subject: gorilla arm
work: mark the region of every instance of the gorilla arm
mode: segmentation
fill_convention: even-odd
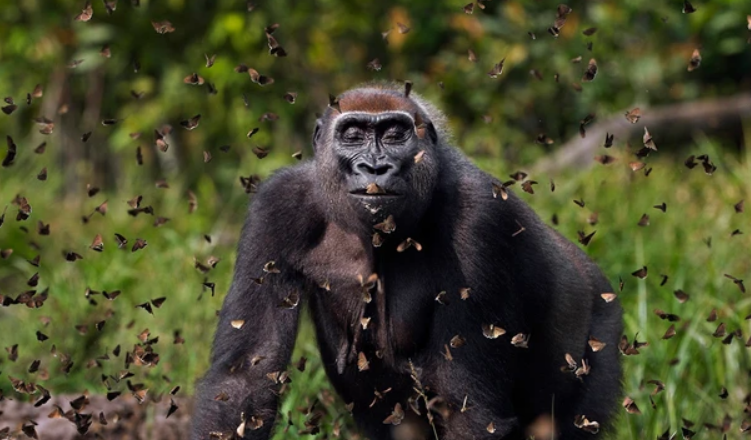
[[[244,438],[257,439],[269,438],[276,416],[280,383],[274,379],[284,372],[291,356],[297,331],[301,298],[306,288],[303,278],[291,265],[289,260],[300,253],[296,240],[300,225],[285,224],[300,218],[291,214],[294,206],[301,207],[292,182],[287,182],[278,174],[263,185],[253,201],[240,241],[233,282],[222,309],[213,347],[210,369],[199,385],[191,438],[198,440],[209,439],[212,433],[222,433],[232,439],[231,434],[240,433],[244,422]]]
[[[519,367],[515,350],[519,350],[506,341],[493,341],[482,336],[476,314],[459,311],[457,306],[452,312],[439,314],[434,321],[434,328],[439,325],[444,326],[450,313],[450,319],[476,323],[475,328],[467,328],[460,332],[464,346],[454,349],[448,343],[453,336],[448,332],[436,331],[437,338],[430,344],[433,348],[432,353],[444,353],[435,357],[432,368],[436,371],[427,374],[433,375],[431,382],[435,391],[447,405],[450,414],[443,421],[443,431],[440,439],[450,440],[469,439],[484,440],[514,438],[521,437],[520,424],[516,410],[512,401],[514,372]],[[439,338],[444,344],[439,348]],[[498,373],[489,375],[490,370]],[[497,348],[492,354],[494,344]],[[461,306],[465,304],[451,304]]]

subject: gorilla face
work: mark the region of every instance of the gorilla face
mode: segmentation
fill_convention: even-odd
[[[416,224],[429,204],[437,176],[437,168],[434,159],[436,135],[433,127],[412,100],[399,96],[388,95],[389,105],[377,111],[371,108],[361,109],[355,105],[361,96],[352,97],[344,94],[340,102],[342,111],[329,108],[316,130],[316,159],[325,198],[330,201],[329,214],[338,223],[370,232],[371,225],[382,221],[391,215],[400,227],[406,228]],[[387,91],[379,90],[372,93],[383,96]]]
[[[410,172],[414,161],[414,157],[419,151],[413,119],[407,115],[399,113],[363,114],[354,113],[338,118],[334,131],[337,159],[343,174],[343,186],[351,201],[371,214],[385,213],[397,215],[405,208],[405,202],[410,194]]]

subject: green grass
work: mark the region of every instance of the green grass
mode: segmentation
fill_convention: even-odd
[[[154,347],[161,357],[157,366],[131,368],[137,375],[129,380],[146,384],[150,393],[165,393],[178,384],[191,395],[195,381],[206,368],[217,311],[229,286],[237,241],[245,210],[245,195],[236,183],[229,193],[209,177],[198,179],[199,210],[188,215],[186,191],[177,180],[170,189],[154,189],[152,182],[129,180],[119,192],[87,198],[60,199],[56,194],[59,183],[53,174],[48,182],[37,182],[31,169],[2,169],[0,189],[0,209],[18,193],[27,195],[34,209],[31,219],[17,224],[15,207],[9,205],[5,223],[0,229],[0,249],[14,248],[11,258],[0,261],[0,294],[16,297],[37,269],[25,261],[38,253],[27,244],[32,241],[42,246],[39,290],[49,287],[49,299],[39,310],[17,305],[0,309],[0,346],[18,345],[18,361],[10,362],[4,352],[0,356],[0,389],[8,396],[24,399],[13,391],[7,376],[36,382],[56,393],[106,392],[99,374],[114,374],[124,368],[124,353],[140,342],[136,336],[146,328],[160,340]],[[635,400],[643,415],[622,413],[615,438],[655,438],[668,429],[679,430],[684,418],[695,422],[698,431],[704,422],[719,425],[726,413],[734,420],[727,438],[739,438],[745,397],[750,391],[751,349],[743,346],[751,331],[751,322],[743,319],[751,313],[751,294],[743,294],[724,274],[746,279],[751,289],[751,213],[736,214],[732,205],[744,198],[751,206],[751,161],[722,152],[705,139],[677,158],[661,152],[648,160],[653,173],[632,172],[623,153],[615,164],[555,175],[556,191],[550,192],[548,176],[529,176],[539,181],[534,195],[519,192],[548,223],[556,213],[561,233],[575,241],[577,231],[598,231],[585,251],[599,263],[616,288],[621,277],[625,286],[619,296],[625,310],[626,336],[649,342],[638,356],[623,357],[625,394]],[[319,360],[310,323],[307,317],[302,327],[293,361],[304,355],[309,359],[305,373],[293,372],[291,387],[280,408],[284,415],[292,411],[296,432],[305,418],[296,409],[308,406],[317,398],[324,402],[323,432],[330,432],[333,422],[344,424],[343,438],[352,438],[351,423],[340,401],[331,406],[332,394]],[[153,204],[157,214],[172,218],[166,225],[155,229],[152,216],[128,217],[126,200],[143,193],[145,204]],[[194,257],[202,261],[212,254],[222,259],[206,277],[216,283],[216,297],[201,287],[205,277],[194,268]],[[710,177],[700,167],[690,170],[683,166],[683,155],[708,153],[719,169]],[[146,239],[149,245],[141,251],[118,250],[113,237],[116,231],[132,241],[137,237]],[[659,319],[653,308],[680,315],[676,336],[669,340],[660,339],[671,323]],[[711,335],[722,321],[730,332],[741,328],[744,338],[725,345]],[[85,288],[123,291],[113,302],[96,295],[94,306],[84,297]],[[478,165],[502,178],[514,171],[495,160],[478,160]],[[75,364],[68,375],[60,372],[60,362],[50,352],[54,344],[59,352],[70,354]],[[105,217],[95,214],[85,226],[79,219],[107,198],[110,207]],[[163,296],[167,301],[151,315],[135,305]],[[655,409],[649,404],[652,378],[664,382],[667,389],[654,397]],[[87,249],[97,232],[105,237],[105,250],[100,254]],[[46,237],[36,234],[36,220],[51,222],[52,235]],[[85,259],[74,263],[64,261],[61,250],[77,250]],[[50,375],[26,372],[35,358]],[[690,294],[690,300],[681,305],[672,294],[678,288]],[[650,275],[641,281],[630,274],[646,264]],[[108,352],[110,360],[100,360],[101,367],[87,368],[87,363]],[[713,307],[720,315],[716,323],[705,322]],[[186,343],[173,345],[173,332],[179,330]],[[650,215],[649,227],[636,225],[643,213]],[[38,343],[35,334],[39,329],[51,339]],[[591,227],[586,219],[597,211],[598,223]],[[116,359],[110,352],[119,344],[124,352]],[[668,205],[665,213],[651,207],[664,201]],[[88,333],[82,336],[74,326],[88,325]],[[723,385],[730,392],[726,400],[718,397]],[[237,169],[259,169],[243,161]],[[106,323],[101,333],[93,325],[104,319]],[[666,284],[660,287],[661,273],[670,276]],[[720,438],[720,433],[704,433],[704,438]],[[276,438],[296,438],[294,434],[279,433]],[[277,164],[270,162],[259,170],[266,171]],[[584,209],[572,202],[584,199]],[[225,181],[237,181],[230,172]],[[736,228],[744,234],[730,237]],[[210,245],[202,235],[213,237]]]

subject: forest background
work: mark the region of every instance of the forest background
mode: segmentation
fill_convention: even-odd
[[[46,432],[58,420],[47,417],[55,409],[94,414],[85,436],[101,433],[109,438],[181,438],[188,421],[195,382],[207,367],[216,313],[229,286],[237,241],[252,185],[280,167],[310,159],[312,127],[332,96],[366,81],[412,81],[414,90],[446,112],[456,144],[479,166],[505,181],[519,170],[529,174],[513,187],[545,220],[581,246],[604,269],[625,309],[626,338],[649,343],[625,358],[624,394],[638,406],[625,405],[615,438],[656,438],[666,432],[705,438],[739,438],[750,428],[751,300],[741,279],[751,279],[749,214],[743,203],[751,195],[751,8],[746,0],[666,1],[636,0],[573,1],[558,33],[549,31],[560,14],[554,1],[406,1],[333,0],[248,2],[235,0],[94,1],[90,11],[81,0],[1,2],[0,9],[0,98],[0,135],[9,136],[0,175],[0,300],[0,434]],[[354,437],[354,429],[343,403],[334,397],[320,366],[310,323],[305,321],[293,360],[308,358],[304,373],[291,368],[292,382],[282,401],[278,438]],[[52,399],[36,408],[17,402],[39,402],[49,393]],[[274,81],[254,79],[247,67]],[[611,146],[605,149],[607,133],[616,135]],[[101,235],[103,252],[93,242]]]

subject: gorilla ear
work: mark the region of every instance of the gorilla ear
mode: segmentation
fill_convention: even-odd
[[[438,141],[438,135],[436,130],[432,122],[428,122],[426,128],[428,136],[431,142],[435,145]]]
[[[427,135],[430,141],[434,144],[438,141],[438,136],[434,126],[431,121],[425,122],[420,114],[416,112],[414,115],[415,127],[417,135],[420,139],[424,139]]]
[[[317,150],[320,140],[322,133],[322,127],[323,123],[321,118],[316,119],[316,125],[313,136],[312,143],[314,154],[318,151]]]

